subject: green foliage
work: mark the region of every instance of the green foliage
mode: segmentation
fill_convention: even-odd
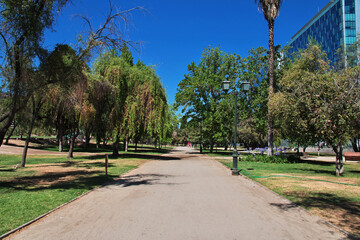
[[[175,98],[176,102],[176,107],[182,107],[184,115],[183,117],[185,122],[189,122],[194,126],[201,128],[201,132],[203,141],[208,141],[212,148],[217,140],[228,142],[231,127],[229,118],[224,119],[224,116],[231,116],[233,111],[228,107],[231,96],[222,94],[221,83],[226,79],[231,80],[233,85],[238,72],[239,63],[241,60],[240,56],[235,54],[228,54],[221,51],[218,47],[214,49],[209,47],[204,49],[200,63],[197,66],[193,61],[188,67],[188,73],[178,86],[178,91]]]
[[[354,128],[355,119],[359,119],[359,86],[358,81],[360,71],[358,67],[350,68],[343,70],[334,70],[329,64],[325,54],[319,46],[310,44],[307,49],[300,53],[299,56],[281,80],[282,91],[275,96],[271,106],[272,110],[280,120],[283,134],[292,141],[306,146],[319,141],[324,141],[329,144],[334,146],[340,142],[345,143],[349,138],[349,134]]]
[[[234,103],[234,88],[239,92],[237,101],[238,117],[238,142],[244,143],[246,147],[254,147],[265,146],[267,141],[266,137],[267,135],[268,121],[267,115],[268,109],[268,93],[269,89],[268,76],[268,57],[266,48],[261,47],[256,49],[251,49],[248,56],[242,59],[239,55],[223,53],[219,48],[208,48],[204,50],[200,63],[197,66],[193,61],[188,67],[188,73],[178,86],[178,92],[176,95],[176,106],[181,107],[184,114],[182,122],[182,128],[201,135],[201,136],[188,138],[188,141],[196,139],[197,143],[201,142],[212,146],[216,143],[220,144],[226,147],[233,141]],[[275,73],[276,84],[284,71],[288,67],[290,60],[284,56],[287,49],[281,49],[278,45],[276,48],[276,63],[278,66],[274,73]],[[226,79],[231,81],[231,91],[227,94],[222,91],[220,83]],[[250,82],[251,86],[250,91],[246,93],[241,90],[241,82]],[[277,139],[281,139],[279,135]]]
[[[292,155],[286,155],[274,156],[262,155],[256,154],[258,155],[241,155],[240,157],[240,161],[250,162],[254,162],[273,163],[277,163],[281,164],[286,163],[296,163],[300,161],[300,158],[296,156]]]
[[[342,158],[342,145],[346,144],[350,139],[352,134],[356,134],[357,123],[359,118],[360,106],[360,87],[359,83],[360,73],[360,69],[358,66],[345,69],[335,69],[330,66],[325,53],[321,49],[318,45],[310,43],[306,49],[300,52],[291,67],[284,73],[284,77],[280,81],[281,87],[281,91],[276,94],[270,106],[272,112],[278,117],[282,132],[284,136],[292,141],[305,146],[320,142],[324,142],[332,147],[337,154],[337,161],[340,165],[339,170],[337,165],[338,175],[342,174],[343,169]]]
[[[45,85],[42,77],[36,76],[35,71],[36,64],[34,60],[38,57],[41,62],[46,55],[46,51],[41,47],[43,35],[45,30],[51,28],[56,14],[69,0],[31,1],[21,0],[17,1],[13,0],[2,0],[0,3],[0,32],[2,44],[2,56],[4,56],[5,61],[1,68],[2,83],[1,94],[4,89],[8,97],[6,108],[0,108],[0,114],[2,117],[0,121],[0,146],[6,132],[11,125],[17,113],[26,107],[27,103],[34,92]]]
[[[146,66],[141,62],[133,65],[133,59],[128,48],[124,45],[120,55],[115,51],[104,53],[98,58],[93,67],[92,79],[89,94],[89,101],[93,106],[95,110],[94,128],[93,130],[99,143],[101,139],[105,139],[107,135],[113,139],[114,143],[118,143],[120,136],[124,137],[127,141],[132,140],[136,143],[148,137],[156,144],[166,141],[170,138],[172,133],[171,114],[167,101],[167,97],[165,91],[159,78],[152,67]]]
[[[51,84],[47,85],[46,92],[44,95],[46,101],[42,110],[43,113],[44,125],[49,128],[56,127],[58,141],[62,141],[62,136],[69,134],[79,134],[80,121],[83,111],[83,107],[85,103],[85,92],[87,88],[88,79],[85,73],[87,66],[78,56],[75,50],[67,45],[57,45],[41,65],[40,69]]]

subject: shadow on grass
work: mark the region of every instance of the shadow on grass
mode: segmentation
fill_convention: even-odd
[[[120,179],[112,180],[119,175],[112,175],[106,176],[102,174],[98,175],[102,171],[94,171],[90,172],[82,170],[77,171],[70,171],[58,173],[51,173],[35,176],[29,176],[19,177],[9,181],[0,181],[0,188],[8,188],[16,191],[20,190],[33,192],[51,189],[84,189],[89,190],[100,185],[105,184],[105,186],[110,186],[114,185],[126,187],[140,185],[152,185],[156,184],[177,185],[181,183],[168,183],[160,182],[160,180],[172,177],[172,175],[154,174],[139,174],[122,177]],[[62,179],[70,176],[77,178],[75,180],[69,179],[66,180]]]
[[[307,209],[311,209],[316,208],[320,209],[329,216],[330,215],[336,216],[334,219],[338,219],[334,223],[332,218],[327,220],[341,228],[347,227],[351,229],[353,234],[360,236],[360,223],[359,219],[360,213],[360,203],[357,203],[348,198],[340,197],[334,194],[328,193],[317,193],[313,192],[307,195],[301,192],[291,191],[283,194],[287,197],[291,197],[295,204],[291,203],[279,204],[272,203],[269,205],[275,206],[287,212],[289,209],[297,207],[299,205]]]
[[[95,162],[91,163],[80,163],[75,167],[86,168],[90,169],[95,168],[105,168],[105,162]],[[110,163],[108,163],[108,167],[111,168],[111,167],[115,167],[117,165]]]
[[[15,172],[15,169],[9,168],[1,169],[1,166],[0,168],[0,172]]]
[[[317,161],[313,160],[299,160],[299,163],[306,163],[314,165],[326,166],[330,166],[336,164],[332,162]]]
[[[73,179],[82,179],[87,178],[92,175],[102,171],[91,171],[91,172],[84,170],[74,170],[76,171],[52,172],[34,176],[27,176],[17,177],[10,180],[0,181],[0,186],[10,188],[22,190],[36,191],[38,190],[52,188],[57,188],[57,186],[62,186],[68,182],[71,184],[77,184],[77,180]]]

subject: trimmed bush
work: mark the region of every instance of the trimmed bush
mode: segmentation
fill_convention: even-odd
[[[253,162],[275,163],[297,163],[301,160],[300,159],[298,156],[290,155],[271,156],[265,155],[258,155],[252,154],[254,155],[241,155],[240,157],[240,161]]]

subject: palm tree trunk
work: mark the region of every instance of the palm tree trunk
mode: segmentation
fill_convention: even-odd
[[[269,32],[269,88],[268,105],[271,102],[274,91],[273,84],[274,86],[274,21],[270,21],[268,22]],[[273,139],[273,128],[274,122],[272,114],[269,109],[268,111],[268,155],[273,155],[273,146],[274,148]]]

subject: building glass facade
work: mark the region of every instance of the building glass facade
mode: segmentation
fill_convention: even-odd
[[[326,51],[329,60],[333,62],[337,61],[338,57],[337,52],[341,46],[348,46],[356,42],[356,38],[360,33],[360,0],[332,0],[299,31],[294,35],[288,44],[291,48],[290,53],[295,52],[301,49],[305,49],[310,39],[314,40],[321,45],[324,51]]]

